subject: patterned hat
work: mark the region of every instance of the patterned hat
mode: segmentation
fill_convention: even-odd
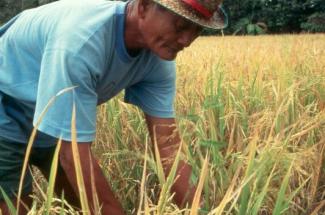
[[[175,13],[195,23],[207,28],[214,29],[222,29],[226,27],[228,21],[227,16],[221,5],[222,0],[153,0],[153,1]]]

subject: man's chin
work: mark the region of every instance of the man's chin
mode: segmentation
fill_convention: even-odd
[[[165,58],[161,57],[162,59],[168,61],[172,61],[176,59],[176,56],[171,57]]]
[[[175,59],[177,56],[178,52],[169,52],[165,53],[158,54],[158,55],[161,59],[169,61],[175,60]]]

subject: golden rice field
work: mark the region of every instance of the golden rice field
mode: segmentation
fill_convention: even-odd
[[[292,215],[309,214],[316,215],[325,213],[325,35],[293,35],[246,37],[201,37],[192,46],[181,53],[177,59],[177,96],[175,105],[178,125],[183,141],[183,158],[191,164],[194,172],[192,180],[202,185],[202,203],[200,209],[196,203],[180,210],[171,200],[168,181],[160,182],[157,176],[159,165],[154,161],[143,115],[140,110],[123,102],[122,94],[99,108],[97,138],[93,148],[109,182],[128,214],[181,214],[192,215],[196,214],[273,215],[288,214]],[[50,214],[78,214],[72,209],[59,210],[62,200],[43,195],[36,195],[31,214],[43,214],[45,209],[51,204]]]
[[[205,155],[209,153],[208,168],[203,187],[204,204],[197,214],[321,214],[325,212],[325,36],[325,35],[296,35],[245,37],[214,37],[200,38],[189,48],[180,54],[177,59],[177,92],[176,105],[178,125],[182,135],[186,159],[192,164],[196,178],[200,177]],[[101,156],[101,163],[115,192],[129,214],[194,214],[198,211],[190,206],[185,210],[180,210],[171,201],[162,202],[165,197],[158,194],[162,186],[157,179],[157,168],[151,152],[145,157],[145,146],[149,141],[142,114],[139,110],[123,103],[121,97],[100,107],[98,135],[95,150]],[[147,168],[143,178],[143,168],[145,159]]]

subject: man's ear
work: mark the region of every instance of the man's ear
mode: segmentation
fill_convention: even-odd
[[[139,0],[138,5],[138,14],[140,18],[144,18],[146,15],[146,14],[150,8],[151,7],[153,6],[153,2],[150,0]]]

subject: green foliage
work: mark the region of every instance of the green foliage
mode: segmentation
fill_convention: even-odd
[[[325,5],[322,0],[294,0],[290,1],[284,0],[225,0],[224,5],[230,17],[230,24],[229,28],[225,30],[225,33],[230,34],[244,34],[255,35],[267,33],[288,33],[301,32],[302,30],[312,32],[324,32],[324,21],[319,21],[324,19],[324,15]]]
[[[14,205],[11,201],[7,194],[4,191],[0,186],[0,195],[2,195],[7,206],[11,215],[13,215],[17,213],[17,212]],[[1,211],[0,209],[0,214],[2,214]]]
[[[0,25],[4,23],[14,16],[16,15],[23,10],[35,7],[52,2],[57,0],[0,0]]]
[[[308,17],[307,22],[305,22],[301,24],[301,28],[305,31],[310,32],[325,32],[325,13],[319,13],[317,12]]]
[[[21,9],[21,1],[13,0],[0,0],[0,25],[6,22],[7,21],[12,17],[18,13]]]
[[[255,23],[251,22],[253,21],[246,17],[241,19],[235,24],[234,29],[233,35],[239,34],[258,35],[265,34],[267,30],[267,26],[266,24],[261,22]]]
[[[290,1],[286,0],[224,0],[224,6],[226,11],[229,16],[229,27],[222,31],[218,31],[209,29],[205,29],[202,34],[204,35],[227,34],[258,35],[268,33],[288,33],[305,31],[310,32],[325,32],[324,16],[325,6],[323,0],[294,0]],[[55,1],[56,0],[0,0],[0,26],[22,10],[35,7]]]
[[[256,24],[248,24],[246,27],[247,34],[252,35],[257,35],[264,34],[265,32],[265,31],[262,27],[258,25],[258,23]]]

